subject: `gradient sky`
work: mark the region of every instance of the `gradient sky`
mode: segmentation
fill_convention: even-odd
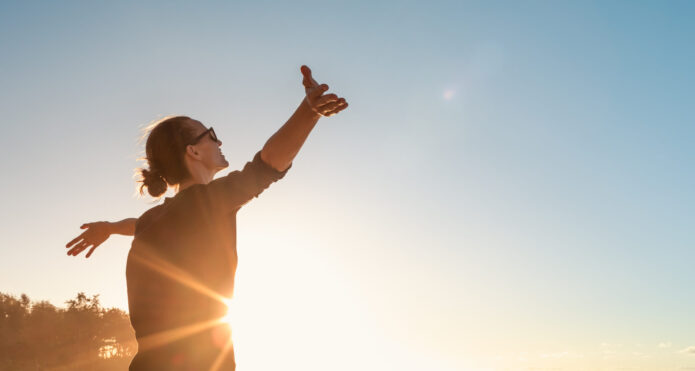
[[[238,216],[239,267],[236,298],[241,339],[235,338],[239,361],[245,370],[268,369],[277,358],[308,370],[517,370],[524,369],[609,370],[619,369],[658,370],[695,369],[694,223],[695,97],[695,3],[687,1],[469,2],[360,1],[338,2],[84,2],[0,2],[0,110],[2,114],[0,198],[0,291],[62,305],[79,291],[99,295],[103,304],[127,309],[125,265],[131,238],[114,236],[89,258],[66,256],[65,243],[80,233],[81,223],[135,217],[156,204],[134,195],[133,171],[143,148],[138,142],[141,127],[165,115],[186,114],[216,128],[232,171],[242,168],[291,114],[303,97],[299,65],[310,65],[316,79],[347,99],[351,106],[336,117],[320,120],[286,176],[241,210]]]

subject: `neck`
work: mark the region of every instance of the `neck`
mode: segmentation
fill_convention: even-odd
[[[207,184],[213,180],[214,174],[207,169],[200,167],[195,167],[192,169],[190,169],[191,177],[188,178],[180,183],[179,182],[177,193],[187,188],[196,184]]]

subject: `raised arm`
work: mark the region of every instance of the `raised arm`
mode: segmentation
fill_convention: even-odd
[[[346,108],[347,104],[344,98],[340,98],[334,94],[323,94],[328,90],[328,85],[320,85],[314,80],[308,67],[302,66],[301,70],[304,77],[303,83],[306,95],[294,113],[282,127],[268,139],[263,148],[257,152],[252,161],[246,163],[242,170],[232,171],[228,175],[216,179],[202,187],[194,188],[191,192],[203,202],[208,203],[211,208],[225,213],[234,212],[260,194],[274,182],[282,178],[292,165],[292,162],[319,118],[336,114]]]
[[[80,228],[87,230],[66,244],[66,248],[70,248],[66,254],[76,256],[84,250],[91,246],[91,248],[85,257],[88,259],[97,247],[110,237],[111,234],[118,234],[130,236],[134,235],[137,218],[129,218],[116,222],[109,222],[103,221],[83,224]]]
[[[303,83],[306,95],[294,113],[278,131],[268,139],[261,152],[262,160],[277,170],[282,171],[288,168],[299,151],[314,126],[322,116],[328,117],[336,114],[349,106],[345,99],[333,94],[323,94],[329,89],[326,84],[319,85],[313,78],[310,69],[306,66],[302,66],[301,71],[303,75]]]

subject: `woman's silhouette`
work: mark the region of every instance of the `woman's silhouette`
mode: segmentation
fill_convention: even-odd
[[[320,117],[334,115],[348,107],[345,99],[326,93],[328,86],[317,84],[307,66],[301,66],[306,96],[290,119],[266,142],[264,146],[243,169],[214,180],[214,175],[229,165],[219,149],[222,144],[211,127],[207,128],[199,121],[183,116],[166,118],[150,126],[146,144],[146,157],[149,169],[139,169],[142,175],[140,192],[146,189],[151,196],[159,197],[170,187],[174,187],[176,195],[151,208],[138,218],[125,219],[114,223],[105,222],[87,223],[81,226],[85,231],[67,244],[68,255],[76,256],[90,247],[87,257],[112,234],[134,235],[126,269],[130,317],[138,342],[138,352],[130,366],[130,370],[235,370],[235,365],[229,330],[220,320],[226,313],[226,301],[232,296],[237,262],[236,245],[236,214],[239,208],[258,195],[272,183],[282,178],[292,165],[293,160]]]

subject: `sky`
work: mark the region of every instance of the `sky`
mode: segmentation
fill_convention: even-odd
[[[137,217],[158,203],[147,197],[136,197],[133,172],[144,149],[138,139],[145,124],[168,115],[184,114],[215,128],[231,170],[241,169],[295,110],[304,97],[299,66],[310,65],[317,81],[349,101],[348,109],[317,124],[286,176],[240,210],[237,218],[239,265],[233,309],[237,362],[246,370],[264,370],[294,363],[304,369],[429,370],[695,370],[694,261],[695,184],[694,161],[695,4],[687,1],[475,2],[462,1],[238,2],[4,2],[0,3],[0,107],[2,125],[0,167],[0,291],[61,305],[79,292],[98,294],[103,306],[127,309],[125,266],[131,237],[113,236],[89,258],[66,256],[65,244],[80,233],[81,223]]]

